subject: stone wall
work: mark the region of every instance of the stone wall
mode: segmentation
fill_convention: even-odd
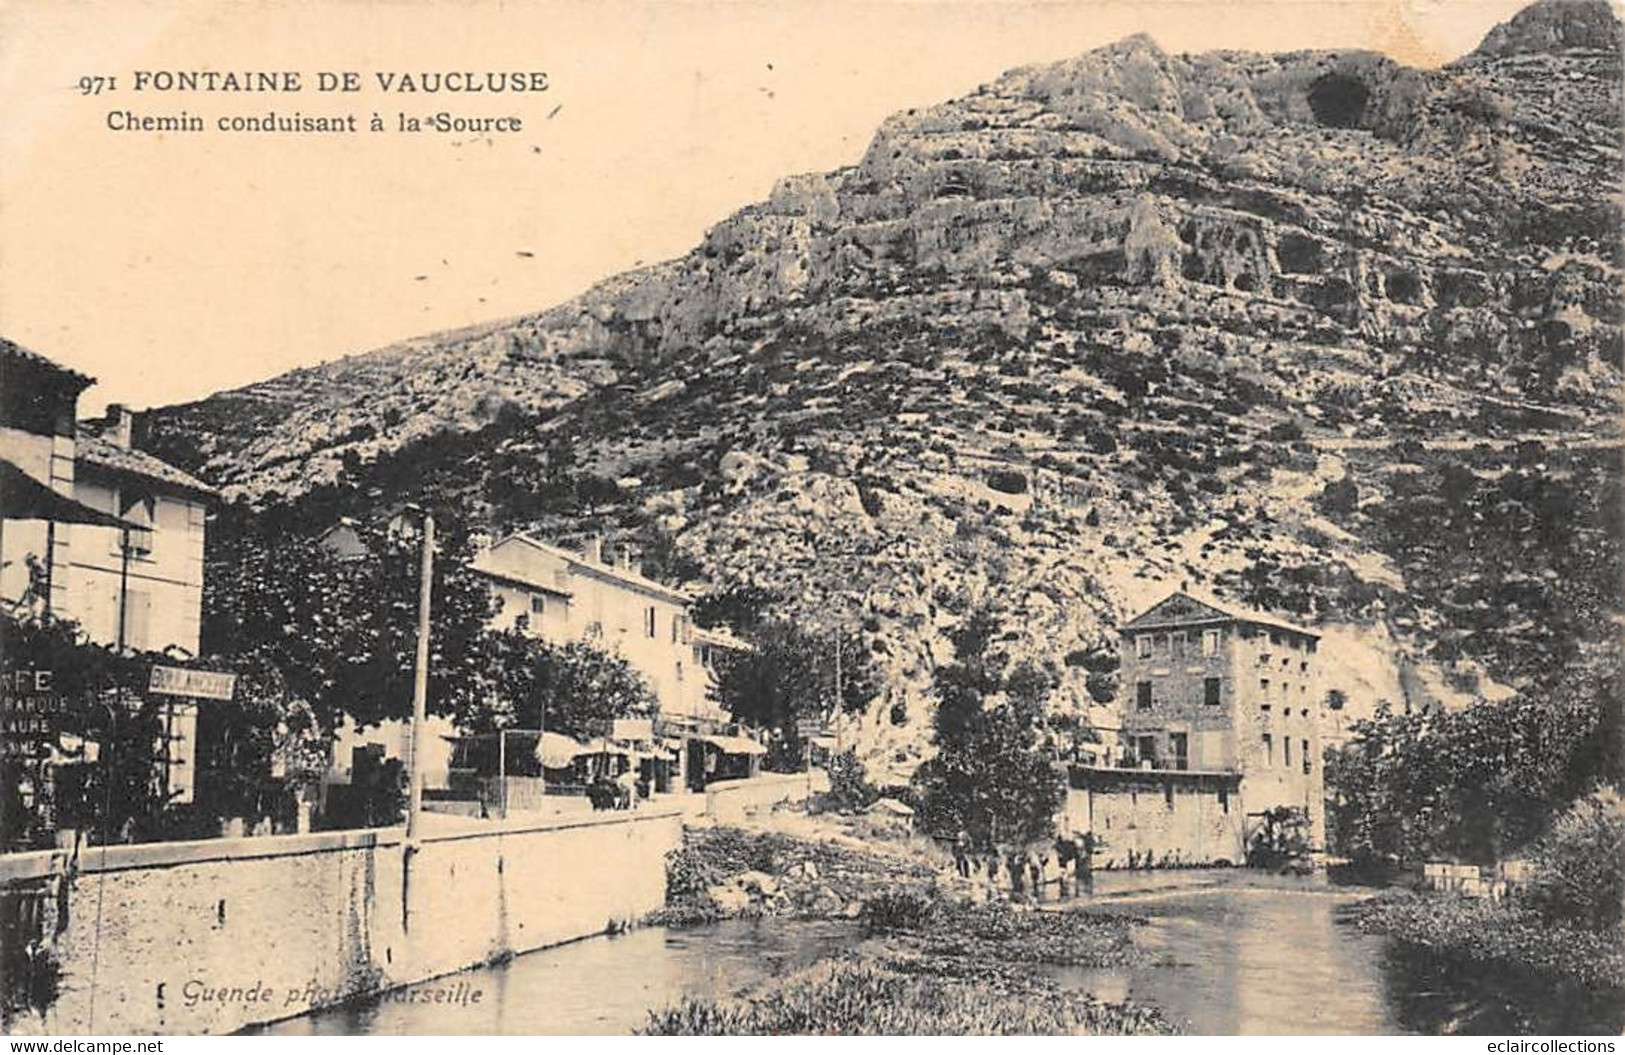
[[[750,815],[782,803],[803,801],[815,793],[828,790],[828,777],[822,770],[814,769],[811,774],[772,774],[746,779],[713,782],[705,788],[706,813],[720,823],[734,823]]]
[[[72,1034],[222,1033],[286,1017],[630,923],[664,903],[664,855],[680,842],[681,820],[676,810],[648,810],[593,818],[472,823],[439,818],[412,852],[398,829],[87,849],[74,861],[62,852],[0,856],[0,889],[13,898],[34,895],[45,908],[42,932],[62,969],[60,993],[45,1012],[10,1023],[11,1033]]]
[[[1152,770],[1112,770],[1074,767],[1063,818],[1066,828],[1074,833],[1092,832],[1101,843],[1095,858],[1096,868],[1127,868],[1151,863],[1159,867],[1244,863],[1244,813],[1239,793],[1239,780],[1234,775],[1214,773],[1180,773]]]

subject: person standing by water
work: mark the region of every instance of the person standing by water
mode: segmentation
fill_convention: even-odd
[[[1059,897],[1064,900],[1070,897],[1074,892],[1073,871],[1078,856],[1076,843],[1070,833],[1064,832],[1055,839],[1055,857],[1058,873]]]
[[[1024,856],[1020,851],[1012,850],[1007,857],[1006,864],[1010,879],[1010,893],[1012,902],[1020,902],[1026,899],[1026,872]]]
[[[1098,844],[1092,830],[1082,834],[1076,841],[1076,870],[1078,895],[1092,897],[1094,893],[1093,857]]]
[[[957,871],[961,878],[969,878],[970,874],[969,861],[969,834],[961,828],[955,838],[952,850],[953,857]]]

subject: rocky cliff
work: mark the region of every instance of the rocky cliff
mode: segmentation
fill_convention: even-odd
[[[925,685],[965,607],[994,599],[1010,614],[1011,646],[1054,662],[1078,708],[1089,702],[1081,663],[1117,617],[1184,581],[1245,603],[1378,634],[1370,659],[1423,665],[1443,696],[1539,683],[1566,647],[1601,647],[1618,612],[1618,550],[1608,539],[1621,361],[1621,25],[1602,0],[1541,0],[1444,69],[1411,70],[1373,52],[1169,55],[1143,35],[1052,65],[1014,70],[963,98],[887,119],[855,167],[782,180],[768,199],[720,222],[687,257],[617,277],[552,310],[354,357],[150,415],[154,445],[245,499],[363,508],[375,493],[421,490],[495,529],[526,526],[567,540],[588,522],[638,542],[661,568],[704,589],[759,585],[804,620],[860,624],[891,685],[868,719],[872,751],[904,765],[920,752]],[[1412,505],[1453,494],[1445,510]]]

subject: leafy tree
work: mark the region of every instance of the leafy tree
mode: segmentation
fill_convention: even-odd
[[[1528,891],[1529,902],[1550,919],[1577,923],[1590,929],[1617,934],[1625,904],[1625,800],[1616,788],[1607,788],[1580,799],[1561,816],[1534,850],[1536,872]]]
[[[921,766],[913,778],[923,797],[923,819],[928,829],[945,836],[964,829],[979,848],[1030,844],[1048,837],[1063,794],[1063,783],[1052,762],[1044,716],[1045,705],[1058,684],[1050,672],[1026,660],[1011,666],[1007,655],[995,647],[1001,624],[992,610],[973,610],[951,636],[956,660],[938,669],[933,683],[938,702],[935,724],[936,756]]]
[[[1600,782],[1618,782],[1619,706],[1614,680],[1580,676],[1549,692],[1498,702],[1480,702],[1459,711],[1398,714],[1383,706],[1371,719],[1354,724],[1352,740],[1339,751],[1328,752],[1327,784],[1331,795],[1331,835],[1338,852],[1369,862],[1449,857],[1482,862],[1496,861],[1540,836],[1558,811]]]
[[[717,695],[722,705],[735,719],[774,732],[764,765],[783,772],[801,767],[804,744],[796,728],[799,719],[825,719],[835,712],[854,713],[862,711],[879,692],[879,681],[867,651],[856,634],[844,633],[841,638],[840,699],[836,699],[836,637],[814,635],[787,621],[764,621],[750,634],[752,649],[725,657],[717,674]]]
[[[658,699],[638,672],[623,657],[585,641],[555,643],[540,641],[516,629],[487,633],[479,647],[485,671],[482,697],[465,697],[455,717],[460,728],[472,733],[487,733],[506,728],[544,729],[582,740],[607,734],[614,719],[652,717],[659,711]]]
[[[284,699],[308,701],[320,729],[330,734],[345,714],[363,726],[409,715],[415,657],[420,560],[418,535],[373,524],[355,525],[365,553],[341,558],[310,536],[278,531],[275,520],[237,511],[211,541],[204,596],[204,648],[238,665],[274,672]],[[487,585],[467,567],[471,552],[467,537],[453,526],[438,541],[432,590],[431,645],[428,704],[431,713],[452,715],[483,696],[480,643],[492,607]]]

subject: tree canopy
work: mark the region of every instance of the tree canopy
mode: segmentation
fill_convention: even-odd
[[[277,531],[269,521],[239,512],[221,516],[221,527],[211,537],[204,596],[204,650],[233,658],[234,663],[274,671],[286,698],[308,701],[321,730],[331,733],[345,714],[362,726],[409,716],[415,655],[420,560],[418,535],[375,524],[353,524],[364,552],[348,557],[334,553],[313,536]],[[453,716],[477,705],[485,696],[481,642],[492,607],[487,585],[467,567],[471,552],[467,536],[453,526],[439,537],[432,587],[431,651],[428,703],[430,713]]]
[[[716,691],[723,707],[736,719],[775,732],[765,764],[779,770],[799,767],[804,744],[796,726],[799,719],[826,720],[838,713],[855,713],[864,709],[879,693],[879,680],[868,651],[855,633],[816,635],[786,621],[766,620],[756,625],[749,638],[753,649],[727,655],[719,666]],[[839,696],[837,700],[837,647],[840,652]]]
[[[996,613],[987,609],[973,610],[950,637],[955,648],[955,661],[937,669],[933,685],[938,702],[934,731],[937,754],[918,769],[913,780],[922,792],[926,828],[945,837],[963,829],[978,848],[1030,845],[1049,836],[1064,793],[1064,783],[1052,760],[1044,709],[1058,682],[1053,673],[1028,660],[1013,664],[995,644],[1002,625]]]

